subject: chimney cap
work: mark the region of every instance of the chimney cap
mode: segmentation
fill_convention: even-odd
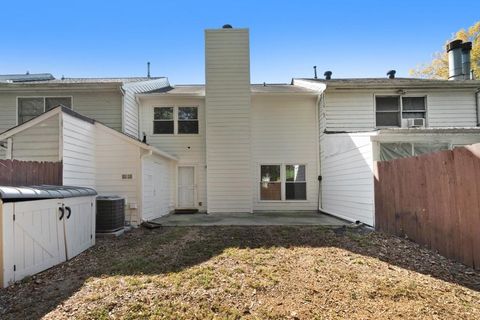
[[[463,41],[459,39],[456,39],[447,44],[446,48],[447,52],[448,52],[454,49],[461,48],[462,46]]]
[[[466,42],[462,44],[462,50],[466,51],[470,51],[472,48],[472,42]]]
[[[221,27],[224,29],[232,29],[233,28],[232,25],[228,24],[226,24]]]
[[[325,71],[324,75],[326,80],[331,80],[331,77],[333,73],[331,72],[333,71]]]
[[[389,79],[393,79],[395,78],[396,70],[389,70],[387,73],[387,75]]]

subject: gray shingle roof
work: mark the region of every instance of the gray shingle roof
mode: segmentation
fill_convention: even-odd
[[[327,85],[327,87],[343,87],[347,88],[364,87],[480,87],[480,80],[448,80],[434,79],[412,78],[396,78],[392,79],[386,78],[343,78],[327,80],[323,79],[300,78],[299,78],[293,80],[303,80],[318,83],[322,83]]]
[[[10,74],[0,75],[0,81],[21,82],[45,81],[56,79],[49,73],[42,73],[38,74]]]
[[[23,84],[27,85],[32,84],[94,84],[100,83],[111,84],[117,84],[153,80],[165,78],[166,77],[117,77],[95,78],[67,78],[55,79],[52,75],[48,73],[42,74],[33,74],[25,75],[27,74],[4,75],[0,75],[0,82],[9,83],[19,84],[19,85]]]

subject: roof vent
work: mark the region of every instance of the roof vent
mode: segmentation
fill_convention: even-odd
[[[396,70],[391,70],[387,72],[387,75],[389,79],[393,79],[395,78]]]
[[[225,24],[225,26],[224,24],[222,28],[225,29],[232,29],[233,28],[232,25],[228,24]]]
[[[331,72],[333,71],[326,71],[324,74],[326,80],[331,80],[331,77],[333,73]]]

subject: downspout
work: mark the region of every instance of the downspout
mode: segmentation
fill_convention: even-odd
[[[315,115],[316,123],[316,140],[317,150],[316,154],[317,162],[318,187],[317,209],[318,214],[319,213],[321,212],[320,207],[321,209],[321,171],[320,144],[319,139],[320,141],[320,106],[321,98],[323,93],[321,93],[317,95],[316,104],[316,117]]]
[[[122,126],[121,124],[122,129],[122,133],[125,133],[125,99],[125,95],[126,91],[124,89],[122,84],[119,88],[119,90],[122,96],[122,105],[121,116]]]

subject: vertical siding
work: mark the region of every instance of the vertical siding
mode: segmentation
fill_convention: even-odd
[[[252,102],[252,150],[254,177],[253,176],[254,210],[317,210],[318,184],[317,175],[317,151],[316,102],[316,97],[253,97]],[[305,164],[307,172],[307,201],[293,201],[267,202],[259,200],[260,164]]]
[[[81,120],[67,114],[63,114],[63,161],[64,172],[63,179],[64,185],[81,186],[95,188],[95,125]]]
[[[249,42],[249,34],[247,29],[223,29],[219,30],[207,30],[205,34],[206,42],[206,105],[207,177],[208,212],[251,212],[253,208],[253,194],[251,184],[252,179],[251,160],[251,128],[250,123],[251,113]]]
[[[128,83],[123,86],[124,91],[125,91],[123,103],[123,132],[134,137],[139,137],[139,111],[138,104],[135,98],[135,94],[137,93],[150,91],[161,88],[168,87],[169,83],[167,78],[161,78],[163,79],[158,79],[138,82]]]
[[[119,91],[92,91],[70,90],[66,89],[56,90],[15,91],[3,92],[0,93],[0,133],[15,126],[17,122],[17,116],[16,105],[18,96],[72,96],[73,107],[74,111],[78,112],[88,117],[95,119],[120,132],[122,128],[122,96],[119,87]]]
[[[174,156],[178,157],[178,165],[191,165],[195,166],[196,183],[197,187],[196,194],[197,205],[200,210],[206,210],[207,205],[206,184],[206,156],[205,133],[205,104],[203,98],[197,98],[193,99],[187,98],[158,97],[153,100],[142,101],[140,108],[141,112],[141,124],[142,130],[147,134],[147,142],[151,145]],[[173,106],[171,105],[184,106],[198,106],[199,128],[199,134],[177,135],[171,135],[153,134],[153,111],[155,106]],[[174,193],[175,197],[177,192],[175,189]]]
[[[323,155],[321,160],[322,184],[322,191],[321,208],[327,212],[352,221],[360,221],[373,226],[374,214],[373,155],[371,137],[374,133],[357,133],[355,134],[332,134],[324,135],[321,147],[323,150]]]
[[[20,132],[12,137],[12,158],[17,160],[34,161],[59,161],[59,116],[56,115],[32,127]]]
[[[140,224],[141,218],[138,209],[131,208],[133,205],[139,207],[141,199],[139,193],[139,185],[141,180],[140,163],[140,149],[139,147],[124,140],[102,128],[97,123],[96,128],[96,134],[95,145],[96,149],[95,156],[96,172],[95,177],[96,189],[99,195],[116,195],[125,197],[126,201],[126,221],[134,225]],[[122,179],[122,174],[132,174],[132,179]]]

